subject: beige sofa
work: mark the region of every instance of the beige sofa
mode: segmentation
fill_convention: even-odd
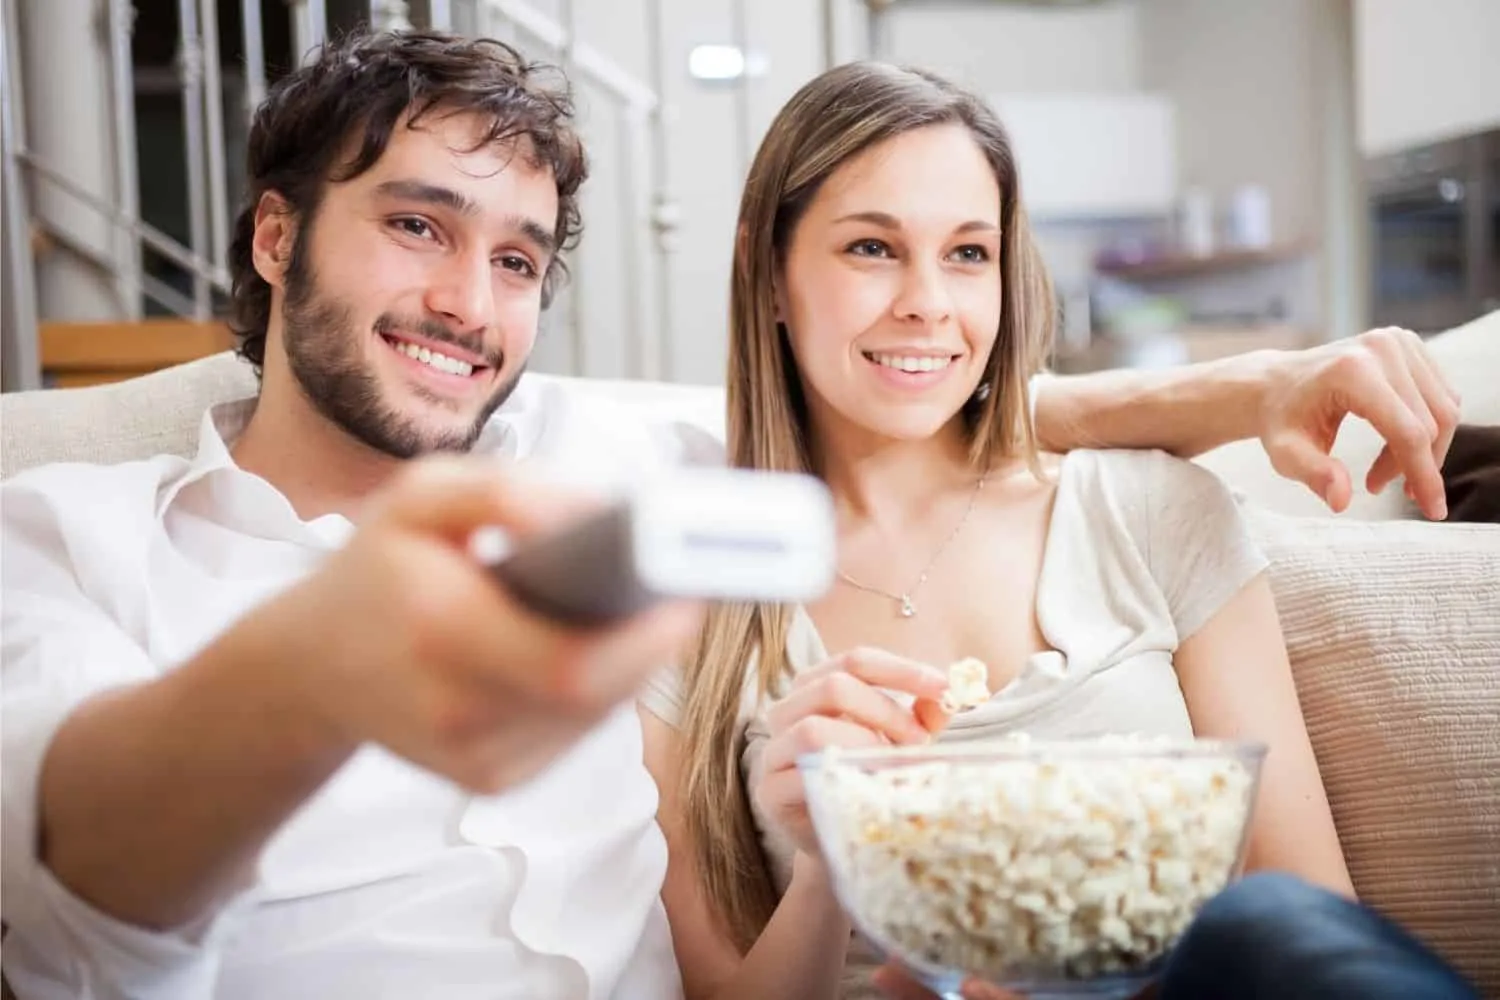
[[[1255,442],[1222,448],[1200,460],[1246,497],[1251,522],[1272,559],[1272,574],[1303,705],[1353,876],[1361,896],[1411,927],[1473,978],[1487,995],[1500,996],[1500,526],[1433,525],[1415,521],[1397,489],[1379,497],[1359,496],[1351,513],[1334,519],[1304,488],[1276,478]],[[116,385],[0,397],[0,470],[8,476],[37,463],[60,460],[116,461],[158,453],[191,451],[202,410],[212,402],[254,392],[249,370],[225,354]],[[1464,396],[1466,422],[1500,424],[1500,312],[1433,340],[1432,351]],[[595,381],[582,387],[722,436],[722,395],[716,389]],[[1351,426],[1337,445],[1359,481],[1375,454],[1376,442],[1367,427]]]

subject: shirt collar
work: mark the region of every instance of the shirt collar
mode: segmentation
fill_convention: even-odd
[[[160,519],[183,489],[216,472],[232,469],[238,471],[230,450],[232,443],[243,431],[253,413],[257,401],[255,396],[214,405],[205,412],[200,420],[197,450],[183,474],[167,485],[159,494],[156,514]]]
[[[258,401],[254,396],[213,405],[204,412],[199,424],[197,449],[186,469],[159,493],[156,515],[161,518],[184,489],[212,475],[231,471],[247,476],[234,461],[231,449],[248,424]],[[486,423],[473,449],[474,453],[515,459],[524,457],[535,449],[546,428],[546,409],[543,398],[551,382],[544,376],[528,374],[522,377],[511,396]]]

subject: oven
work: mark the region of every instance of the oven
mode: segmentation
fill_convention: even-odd
[[[1370,204],[1371,275],[1371,319],[1375,326],[1400,326],[1431,334],[1500,308],[1500,133],[1499,129],[1372,158],[1366,162],[1365,178]]]

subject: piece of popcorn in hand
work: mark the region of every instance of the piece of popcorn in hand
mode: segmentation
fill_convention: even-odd
[[[940,706],[944,712],[950,715],[977,707],[990,700],[992,693],[988,685],[988,668],[983,662],[973,657],[967,657],[950,665],[948,669],[948,688],[940,700]]]

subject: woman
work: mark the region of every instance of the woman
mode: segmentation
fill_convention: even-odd
[[[1270,745],[1249,851],[1249,868],[1284,870],[1348,896],[1353,892],[1300,712],[1265,570],[1223,485],[1198,467],[1155,453],[1074,452],[1061,459],[1036,452],[1028,414],[1027,381],[1048,351],[1054,306],[1048,281],[1028,233],[1012,152],[1000,124],[980,100],[922,72],[858,63],[827,72],[800,91],[774,121],[745,183],[733,272],[728,418],[729,453],[738,467],[816,472],[838,503],[841,569],[837,588],[810,608],[730,607],[713,612],[692,662],[650,691],[642,718],[671,858],[664,894],[688,997],[838,997],[851,939],[810,828],[795,756],[822,747],[969,739],[1022,730],[1048,738],[1117,731],[1257,739]],[[993,701],[950,721],[936,704],[947,678],[937,667],[971,655],[988,664]],[[875,959],[855,954],[842,995],[868,992]]]

